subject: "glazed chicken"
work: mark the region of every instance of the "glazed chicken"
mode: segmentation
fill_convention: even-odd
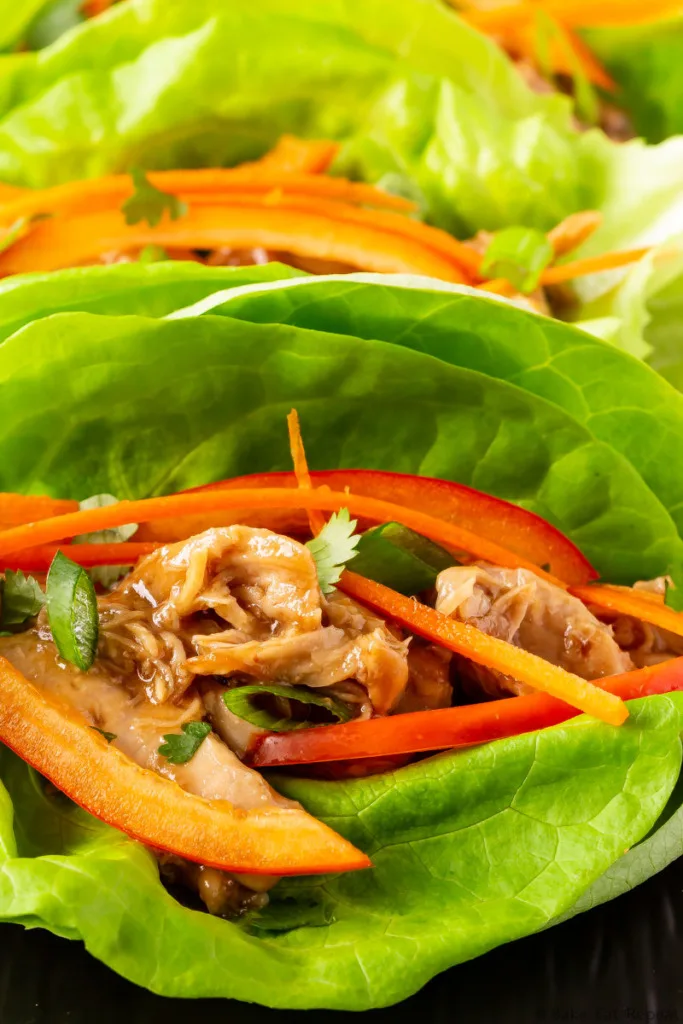
[[[448,568],[440,573],[437,580],[436,608],[443,613],[476,626],[484,632],[522,648],[583,678],[590,680],[627,671],[634,666],[629,655],[620,649],[610,626],[600,621],[582,602],[559,587],[524,569],[511,569],[478,564]],[[461,659],[461,673],[492,697],[527,692],[528,688],[509,678]]]
[[[34,683],[78,710],[90,725],[115,736],[112,742],[136,762],[173,780],[189,792],[207,798],[225,799],[243,810],[263,805],[295,806],[272,789],[262,776],[240,760],[257,730],[227,710],[221,698],[224,689],[247,682],[269,681],[318,687],[346,701],[358,716],[391,711],[407,689],[409,675],[407,642],[395,636],[385,624],[337,593],[328,600],[320,592],[314,560],[304,544],[264,529],[234,526],[209,530],[184,542],[159,548],[99,601],[100,637],[97,661],[86,675],[62,659],[54,646],[43,612],[33,629],[0,640],[0,652]],[[227,875],[164,856],[165,870],[194,884],[212,912],[225,913],[248,905],[278,879]],[[214,727],[190,761],[176,766],[159,753],[165,734],[205,717]]]

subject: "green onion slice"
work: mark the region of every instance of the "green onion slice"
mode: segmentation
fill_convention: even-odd
[[[66,557],[63,553],[57,552],[48,571],[46,590],[48,620],[54,641],[62,657],[83,671],[88,671],[94,660],[98,642],[99,624],[97,602],[93,584],[86,571]]]
[[[227,708],[238,717],[260,728],[273,732],[287,732],[324,724],[286,717],[279,718],[267,710],[256,707],[251,698],[268,694],[280,698],[306,705],[313,705],[324,708],[340,722],[347,722],[352,716],[350,710],[343,702],[333,697],[320,695],[302,687],[263,683],[265,684],[238,686],[228,690],[223,695],[223,700]]]

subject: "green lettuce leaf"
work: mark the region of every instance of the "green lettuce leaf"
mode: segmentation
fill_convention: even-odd
[[[374,180],[400,177],[425,196],[428,216],[460,232],[524,222],[546,229],[569,212],[590,205],[592,190],[581,138],[570,123],[570,102],[562,96],[534,94],[494,42],[471,29],[439,0],[398,0],[387,19],[385,0],[349,0],[321,5],[312,0],[270,0],[254,5],[245,0],[199,0],[194,4],[169,5],[162,0],[126,0],[102,20],[88,22],[42,52],[0,62],[0,179],[37,186],[129,168],[234,164],[262,154],[283,132],[332,137],[347,142],[337,168]]]
[[[14,2],[14,0],[0,0],[0,51],[10,49],[25,38],[27,32],[35,19],[48,5],[51,0],[21,0],[21,2]]]
[[[289,880],[275,890],[268,909],[237,925],[182,907],[162,887],[152,855],[146,849],[45,790],[39,778],[7,750],[0,755],[0,768],[7,792],[0,787],[0,918],[82,939],[89,950],[127,978],[169,996],[224,996],[295,1009],[318,1007],[361,1010],[393,1003],[409,995],[440,970],[547,925],[574,904],[582,892],[648,831],[664,807],[679,774],[682,701],[676,695],[631,702],[629,723],[617,730],[583,717],[554,729],[432,759],[378,778],[335,783],[279,778],[277,786],[369,852],[374,869],[356,874]],[[10,799],[20,811],[13,826]]]
[[[291,466],[283,418],[293,406],[300,410],[312,467],[361,466],[398,470],[455,479],[525,505],[557,524],[574,539],[606,577],[617,583],[659,575],[683,557],[682,544],[670,514],[630,463],[563,409],[515,385],[391,344],[277,324],[253,324],[224,317],[165,320],[63,313],[29,325],[0,345],[0,385],[3,395],[3,432],[0,438],[0,489],[78,498],[106,491],[123,498],[182,489],[226,476]],[[107,369],[94,375],[93,364],[102,361]],[[477,299],[495,314],[500,306]]]
[[[60,312],[78,311],[116,315],[138,314],[151,317],[165,316],[182,305],[195,302],[218,290],[250,284],[302,276],[301,272],[277,263],[251,267],[207,267],[197,263],[168,261],[148,264],[133,263],[91,267],[13,276],[0,281],[0,342],[31,321]]]
[[[415,278],[385,278],[373,275],[352,275],[336,278],[312,277],[296,281],[254,286],[208,297],[186,313],[209,311],[260,323],[282,323],[389,342],[426,353],[452,364],[502,379],[555,404],[628,459],[669,512],[679,531],[683,533],[683,400],[651,370],[607,344],[569,326],[459,287]],[[680,467],[673,468],[671,460],[681,457]]]
[[[620,87],[615,100],[627,110],[637,133],[651,142],[658,142],[670,136],[683,133],[683,19],[677,18],[672,20],[659,19],[651,24],[643,23],[627,26],[598,27],[584,30],[580,33]]]

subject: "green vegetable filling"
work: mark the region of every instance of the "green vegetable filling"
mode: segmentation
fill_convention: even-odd
[[[324,709],[338,721],[347,722],[352,716],[350,710],[343,702],[333,697],[315,693],[303,687],[273,684],[239,686],[226,691],[223,696],[224,703],[229,710],[240,718],[260,728],[273,732],[286,732],[328,723],[295,717],[296,705],[307,705]],[[283,712],[278,716],[272,710],[257,706],[256,701],[265,697],[276,697],[275,706]]]

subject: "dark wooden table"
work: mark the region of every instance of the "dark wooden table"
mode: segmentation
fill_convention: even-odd
[[[629,894],[550,931],[497,950],[484,957],[446,972],[398,1007],[369,1012],[363,1019],[388,1024],[410,1019],[421,1024],[531,1024],[621,1022],[683,1022],[683,859]],[[58,939],[42,931],[26,932],[19,927],[4,925],[0,927],[0,1024],[191,1024],[294,1024],[303,1020],[300,1012],[272,1011],[250,1005],[214,1000],[202,1002],[171,1001],[152,995],[128,983],[88,956],[80,944]],[[359,1019],[357,1014],[311,1010],[304,1019],[312,1024],[343,1024]]]

